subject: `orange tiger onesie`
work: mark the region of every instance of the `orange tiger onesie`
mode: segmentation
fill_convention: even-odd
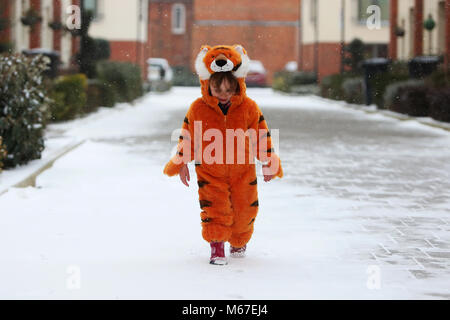
[[[244,48],[240,45],[211,47],[204,45],[201,49],[195,64],[200,80],[202,97],[192,103],[183,122],[176,153],[166,165],[163,173],[171,177],[177,175],[184,164],[194,160],[198,181],[201,214],[202,236],[207,241],[229,242],[233,247],[240,248],[247,244],[253,233],[254,223],[258,210],[257,182],[254,158],[269,165],[273,174],[281,179],[283,172],[279,157],[275,154],[267,124],[261,111],[257,104],[246,96],[245,78],[247,74],[250,60]],[[215,72],[226,72],[231,71],[238,80],[240,88],[239,93],[231,97],[231,104],[225,117],[218,104],[218,99],[209,94],[209,77]],[[244,136],[241,132],[249,132]]]

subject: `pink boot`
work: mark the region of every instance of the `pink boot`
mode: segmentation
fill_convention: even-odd
[[[230,246],[230,255],[234,258],[241,258],[245,257],[246,247],[246,245],[244,245],[244,246],[240,248],[236,248],[232,246]]]
[[[225,265],[228,263],[227,262],[224,251],[224,242],[210,242],[211,248],[211,253],[210,264],[219,265]]]

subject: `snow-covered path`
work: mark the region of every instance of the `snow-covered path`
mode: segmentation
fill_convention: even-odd
[[[47,138],[66,137],[86,138],[87,142],[57,161],[54,166],[38,177],[36,188],[12,189],[0,197],[0,299],[279,299],[409,299],[450,298],[450,133],[411,121],[403,122],[378,115],[368,115],[316,97],[290,97],[277,94],[267,89],[249,89],[248,95],[259,103],[271,129],[280,129],[279,151],[286,177],[266,183],[258,177],[260,209],[246,259],[230,259],[227,266],[208,265],[209,246],[201,237],[198,192],[194,168],[191,163],[191,186],[187,189],[177,178],[162,176],[162,169],[175,145],[170,139],[172,131],[179,128],[189,105],[199,94],[198,88],[174,88],[170,94],[148,95],[134,106],[121,105],[113,109],[105,109],[84,119],[50,126]]]

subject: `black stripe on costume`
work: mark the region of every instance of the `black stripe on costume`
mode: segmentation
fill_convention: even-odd
[[[271,135],[269,131],[266,132],[268,133],[266,133],[262,136],[259,138],[262,139],[266,137],[271,137]]]
[[[200,220],[204,223],[210,222],[212,220],[209,218],[204,219]]]
[[[178,152],[179,157],[180,156],[183,156],[183,153],[182,152]]]
[[[265,152],[270,153],[274,152],[274,148],[271,148],[269,149]]]
[[[261,115],[259,119],[259,123],[265,120],[263,115]]]
[[[207,181],[205,181],[199,180],[198,183],[199,188],[201,188],[210,183]]]
[[[257,179],[255,179],[255,180],[249,183],[251,185],[257,185]]]
[[[248,225],[251,225],[255,220],[255,219],[254,217]]]
[[[187,117],[185,117],[184,122],[189,125],[189,121]]]
[[[233,71],[237,71],[242,64],[242,62],[240,63],[233,68]]]
[[[259,206],[258,200],[257,200],[250,205],[252,206]]]
[[[201,200],[199,201],[200,203],[200,207],[201,209],[205,207],[211,207],[212,203],[211,201],[205,200]]]

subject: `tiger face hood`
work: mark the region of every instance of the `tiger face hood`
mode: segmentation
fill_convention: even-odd
[[[202,98],[206,103],[214,108],[218,106],[218,99],[209,94],[209,80],[212,74],[218,72],[231,72],[237,79],[240,87],[239,94],[232,97],[231,100],[232,105],[240,105],[246,96],[246,90],[245,77],[247,76],[249,68],[250,60],[245,49],[240,45],[226,46],[228,45],[220,45],[213,47],[207,45],[203,45],[195,61],[195,68],[200,80],[202,94]]]

